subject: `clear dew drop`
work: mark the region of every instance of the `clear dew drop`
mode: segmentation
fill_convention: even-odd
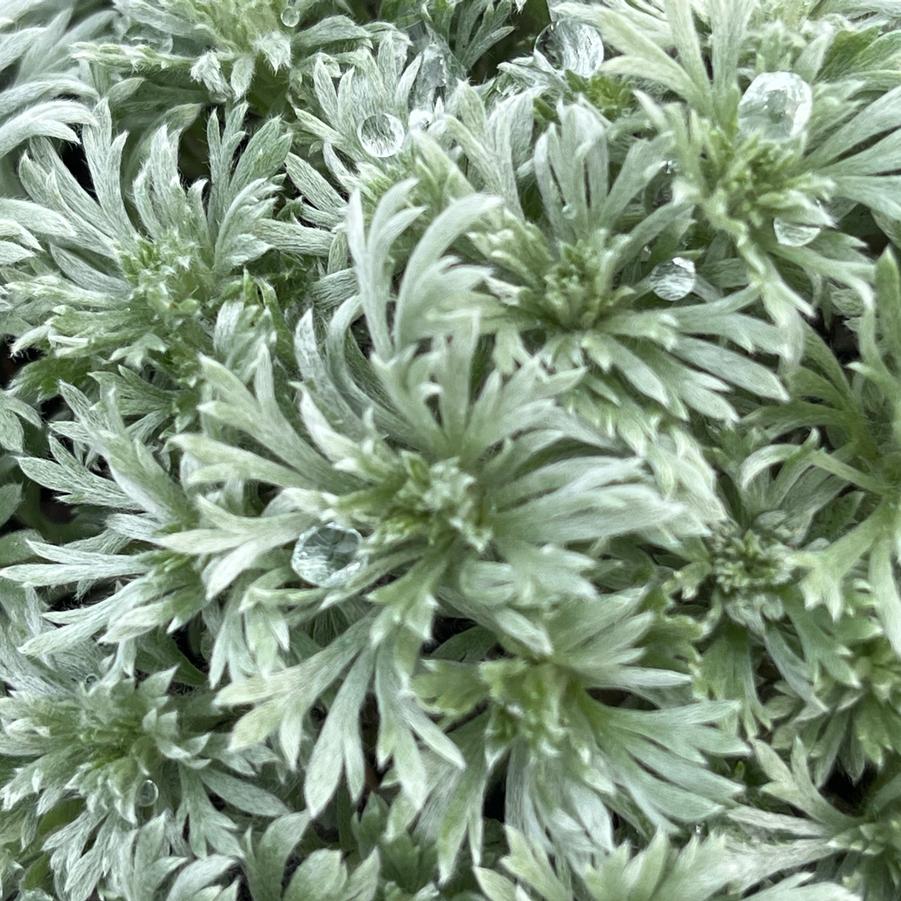
[[[654,267],[649,278],[649,283],[654,294],[663,300],[672,301],[680,300],[692,292],[696,283],[696,272],[694,263],[687,259],[679,257],[663,262]]]
[[[800,247],[811,243],[821,232],[821,227],[799,223],[793,223],[777,216],[773,223],[773,227],[776,238],[780,245],[791,247]]]
[[[377,113],[364,119],[361,123],[358,130],[358,137],[363,148],[370,155],[377,158],[387,158],[396,155],[403,145],[405,138],[405,130],[403,125],[397,117],[386,113]]]
[[[296,574],[310,584],[322,587],[334,587],[353,575],[361,567],[361,561],[356,557],[363,539],[357,531],[333,525],[324,525],[309,529],[300,536],[293,551],[291,564]]]
[[[281,12],[281,21],[284,26],[290,28],[294,28],[300,23],[300,15],[297,9],[292,6],[288,6]]]
[[[771,140],[783,140],[797,137],[804,131],[810,119],[812,111],[812,92],[810,86],[796,74],[788,72],[772,72],[759,75],[751,83],[740,101],[738,112],[739,130],[744,135],[756,134]]]
[[[138,805],[143,807],[147,807],[155,804],[159,797],[159,790],[156,784],[153,780],[147,779],[139,786],[136,798]]]
[[[602,37],[598,30],[588,24],[568,19],[561,19],[546,27],[540,34],[536,43],[536,49],[555,67],[572,72],[577,75],[586,78],[595,74],[604,61],[604,46]]]

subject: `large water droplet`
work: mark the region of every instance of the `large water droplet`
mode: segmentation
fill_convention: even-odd
[[[300,23],[300,14],[296,8],[292,6],[287,6],[282,12],[280,17],[283,25],[289,28],[294,28]]]
[[[756,77],[745,92],[739,104],[738,119],[740,132],[745,135],[755,134],[771,140],[783,140],[797,137],[804,131],[810,119],[812,111],[812,92],[810,86],[796,74],[789,72],[773,72],[762,74]]]
[[[150,779],[146,779],[138,788],[136,799],[138,806],[147,807],[155,804],[159,797],[159,790],[155,782]]]
[[[372,156],[378,158],[386,158],[395,155],[402,148],[405,138],[405,130],[403,125],[397,117],[387,113],[378,113],[365,118],[361,123],[358,130],[358,137],[364,150]]]
[[[601,35],[597,29],[585,23],[567,19],[561,19],[546,27],[540,34],[536,43],[536,49],[555,67],[569,71],[586,78],[595,74],[604,61],[604,45]]]
[[[294,549],[291,562],[292,567],[297,574],[308,583],[322,587],[333,587],[341,583],[358,571],[362,564],[357,556],[362,539],[358,532],[333,525],[324,525],[309,529],[300,536]]]
[[[696,283],[696,272],[694,263],[687,259],[678,257],[668,261],[661,263],[654,267],[649,278],[651,288],[655,295],[663,300],[672,301],[680,300],[692,292]]]
[[[821,233],[821,228],[817,226],[791,222],[777,216],[772,223],[775,235],[779,244],[790,247],[800,247],[809,244]]]

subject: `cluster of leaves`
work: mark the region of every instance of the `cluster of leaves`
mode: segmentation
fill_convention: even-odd
[[[901,895],[901,374],[901,4],[892,0],[403,0],[8,0],[0,9],[0,321],[6,341],[0,423],[0,898],[28,901],[584,901],[891,901]]]

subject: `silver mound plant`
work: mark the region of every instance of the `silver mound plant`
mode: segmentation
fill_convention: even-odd
[[[901,895],[901,158],[901,1],[878,0],[0,0],[0,561],[0,901],[896,901]]]

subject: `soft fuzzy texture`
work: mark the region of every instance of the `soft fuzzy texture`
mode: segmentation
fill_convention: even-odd
[[[901,893],[901,282],[893,248],[901,245],[901,1],[877,0],[500,0],[4,0],[0,5],[0,322],[9,342],[0,405],[0,802],[0,898],[27,901],[571,901],[896,901]]]

